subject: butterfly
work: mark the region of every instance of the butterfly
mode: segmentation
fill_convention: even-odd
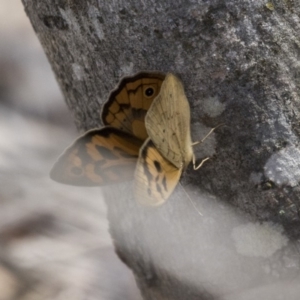
[[[145,116],[154,99],[159,93],[165,75],[158,73],[140,73],[130,77],[125,77],[114,91],[112,91],[107,102],[104,105],[101,116],[105,126],[99,129],[95,129],[88,131],[81,136],[69,147],[65,151],[54,165],[50,173],[52,179],[61,183],[78,186],[101,186],[130,180],[133,178],[137,160],[139,155],[139,150],[148,136],[144,123]]]
[[[178,183],[183,170],[187,167],[190,162],[193,162],[194,169],[199,169],[208,158],[202,160],[199,166],[195,166],[195,157],[192,146],[198,143],[192,143],[190,125],[190,108],[181,81],[173,74],[168,73],[161,87],[159,94],[153,102],[145,118],[145,124],[147,132],[149,136],[141,148],[135,173],[135,186],[134,190],[135,198],[140,202],[147,205],[160,205],[166,201],[174,190]],[[213,131],[211,130],[202,141]]]

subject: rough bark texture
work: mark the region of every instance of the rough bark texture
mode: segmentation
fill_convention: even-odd
[[[298,299],[299,262],[299,185],[300,177],[299,118],[300,101],[299,97],[300,9],[298,3],[290,0],[262,1],[231,0],[199,1],[188,0],[166,1],[22,0],[26,11],[45,50],[79,129],[84,130],[101,126],[100,114],[101,106],[122,76],[133,74],[142,70],[154,70],[176,73],[182,78],[191,107],[193,135],[195,141],[213,126],[224,123],[196,153],[198,157],[217,154],[196,173],[189,167],[181,179],[182,183],[166,204],[159,208],[151,209],[139,206],[133,199],[130,184],[105,188],[111,232],[119,256],[133,271],[145,299]],[[202,213],[202,218],[197,212],[190,199]]]

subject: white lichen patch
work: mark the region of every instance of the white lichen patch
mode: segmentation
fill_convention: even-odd
[[[199,142],[205,138],[206,139],[202,142],[198,144],[193,147],[194,152],[197,158],[199,157],[199,158],[208,156],[212,156],[215,152],[217,142],[216,141],[214,132],[210,132],[212,128],[207,127],[199,122],[196,122],[192,128],[191,131],[193,142]],[[209,134],[209,136],[206,135]]]
[[[64,10],[61,8],[59,8],[61,15],[68,24],[69,26],[72,30],[73,31],[79,34],[80,34],[80,27],[76,18],[76,17],[71,9],[68,9]]]
[[[264,167],[264,172],[266,177],[270,180],[274,182],[278,185],[285,185],[296,186],[300,180],[300,150],[294,146],[290,146],[274,154],[269,158]]]
[[[99,11],[95,6],[91,5],[90,5],[88,10],[88,14],[91,21],[94,27],[95,31],[97,35],[100,40],[104,40],[105,38],[104,32],[101,24],[99,21],[100,12]]]
[[[74,76],[75,79],[79,81],[82,80],[83,76],[83,71],[82,67],[78,64],[77,63],[73,63],[72,65],[72,69]]]
[[[221,114],[225,109],[225,104],[221,103],[218,98],[219,97],[210,97],[203,100],[203,105],[202,105],[204,113],[210,116],[211,117],[215,117]]]
[[[232,234],[232,238],[234,241],[236,250],[239,254],[251,257],[262,257],[266,258],[272,255],[283,247],[287,245],[288,241],[287,237],[283,235],[281,226],[266,222],[261,224],[257,223],[250,223],[239,226],[233,229]]]
[[[252,172],[250,175],[250,181],[255,184],[257,184],[261,183],[262,179],[262,173]]]
[[[131,74],[132,74],[134,65],[133,62],[129,62],[131,63],[121,66],[121,74],[125,76]]]

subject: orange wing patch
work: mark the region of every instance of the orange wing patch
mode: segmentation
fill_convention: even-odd
[[[89,131],[75,141],[61,156],[52,168],[50,175],[52,179],[61,183],[78,186],[101,186],[131,180],[133,177],[139,150],[142,145],[142,141],[130,134],[111,127],[106,127],[101,129]]]
[[[105,104],[102,111],[102,119],[105,125],[109,125],[132,134],[136,136],[142,140],[146,140],[147,134],[144,122],[145,116],[155,97],[159,94],[160,88],[165,77],[165,75],[158,73],[140,73],[135,76],[124,78],[121,82],[117,89],[112,92],[108,100]]]
[[[153,142],[152,142],[149,137],[141,149],[135,173],[135,197],[140,203],[148,205],[157,206],[165,202],[171,194],[179,181],[182,171],[183,170],[176,167],[162,156],[156,148]]]

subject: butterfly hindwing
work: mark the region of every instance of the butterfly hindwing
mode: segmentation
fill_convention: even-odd
[[[89,131],[75,141],[60,157],[51,170],[50,177],[56,181],[66,184],[78,186],[101,186],[124,181],[131,180],[133,177],[139,150],[142,145],[143,141],[132,135],[112,127],[104,127],[104,128]]]
[[[159,94],[162,83],[165,77],[165,75],[158,73],[140,73],[131,77],[125,77],[120,83],[116,90],[111,93],[109,99],[105,104],[102,111],[102,120],[105,125],[111,126],[132,134],[144,141],[148,136],[146,131],[144,122],[145,116],[155,97]]]
[[[168,198],[175,188],[178,182],[182,172],[181,168],[179,169],[176,167],[161,155],[149,137],[141,148],[135,174],[134,193],[136,198],[140,203],[148,205],[157,206],[163,204]]]
[[[161,87],[160,93],[153,102],[145,118],[145,125],[149,136],[161,154],[172,163],[179,168],[185,167],[192,159],[193,154],[190,130],[190,110],[188,101],[186,97],[182,83],[177,77],[172,74],[168,74]]]

